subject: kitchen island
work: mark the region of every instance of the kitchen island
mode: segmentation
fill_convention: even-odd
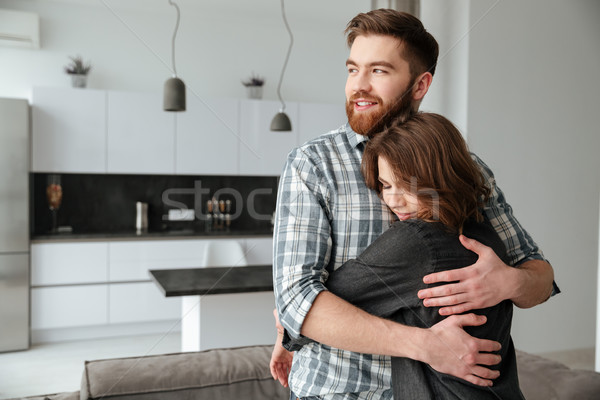
[[[234,347],[264,344],[273,344],[275,339],[275,327],[272,312],[274,305],[272,278],[272,267],[269,263],[261,265],[212,267],[160,270],[149,270],[150,275],[165,297],[182,297],[181,306],[181,351],[198,351],[213,348]]]
[[[272,274],[272,264],[264,265],[215,267],[157,270],[150,270],[149,272],[152,278],[166,297],[196,295],[203,296],[221,294],[273,291]]]

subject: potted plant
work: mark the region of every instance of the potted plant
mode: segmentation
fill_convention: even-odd
[[[87,75],[91,69],[91,65],[88,61],[87,65],[83,60],[82,57],[78,55],[79,56],[69,57],[72,62],[65,66],[65,72],[71,76],[72,86],[75,87],[85,88],[87,81]]]
[[[259,76],[253,73],[247,80],[241,82],[247,89],[249,98],[254,99],[261,99],[263,93],[262,88],[265,82],[264,78]]]

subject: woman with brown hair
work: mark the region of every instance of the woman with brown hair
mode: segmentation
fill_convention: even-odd
[[[440,115],[429,113],[417,113],[408,117],[398,119],[393,125],[371,139],[366,146],[362,161],[362,170],[367,186],[377,192],[390,209],[399,219],[358,257],[348,261],[330,275],[325,284],[331,292],[372,314],[411,326],[428,328],[446,318],[439,315],[437,307],[424,307],[416,292],[429,286],[423,283],[424,275],[474,264],[478,256],[464,247],[458,237],[463,234],[492,248],[501,259],[505,257],[504,245],[494,229],[483,217],[481,210],[490,192],[460,133],[449,120]],[[500,342],[502,346],[500,353],[502,361],[495,368],[501,373],[491,387],[478,386],[450,375],[437,372],[427,364],[407,358],[392,357],[392,382],[395,399],[523,399],[518,381],[515,351],[510,335],[513,302],[506,300],[496,306],[474,311],[487,317],[487,323],[481,326],[464,328],[471,336]],[[302,346],[302,340],[290,340],[287,336],[284,342],[286,349],[295,350]]]

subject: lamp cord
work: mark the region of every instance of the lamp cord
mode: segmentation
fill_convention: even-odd
[[[280,101],[282,105],[280,112],[283,112],[285,109],[285,102],[284,102],[280,92],[282,82],[285,70],[290,56],[293,43],[294,39],[285,14],[284,5],[284,0],[281,0],[281,8],[283,20],[290,37],[290,42],[282,70],[277,88],[277,93]]]
[[[177,18],[175,28],[172,39],[172,57],[173,73],[176,78],[177,74],[175,63],[175,40],[177,33],[180,21],[180,10],[177,4],[169,0],[169,4],[175,7],[177,12]]]

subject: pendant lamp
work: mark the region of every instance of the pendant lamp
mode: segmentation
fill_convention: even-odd
[[[169,0],[169,4],[175,7],[177,14],[177,19],[172,41],[172,57],[173,77],[167,80],[164,85],[163,107],[164,111],[173,111],[177,112],[182,111],[186,111],[186,90],[184,82],[177,77],[175,62],[175,40],[179,25],[180,19],[180,11],[178,5]]]
[[[285,112],[285,104],[281,95],[280,89],[284,74],[289,58],[293,44],[293,36],[286,18],[284,7],[284,0],[281,0],[281,8],[283,20],[290,37],[290,42],[284,64],[281,73],[279,81],[277,88],[277,92],[281,105],[280,111],[275,115],[271,122],[270,129],[272,131],[292,131],[291,121]]]

